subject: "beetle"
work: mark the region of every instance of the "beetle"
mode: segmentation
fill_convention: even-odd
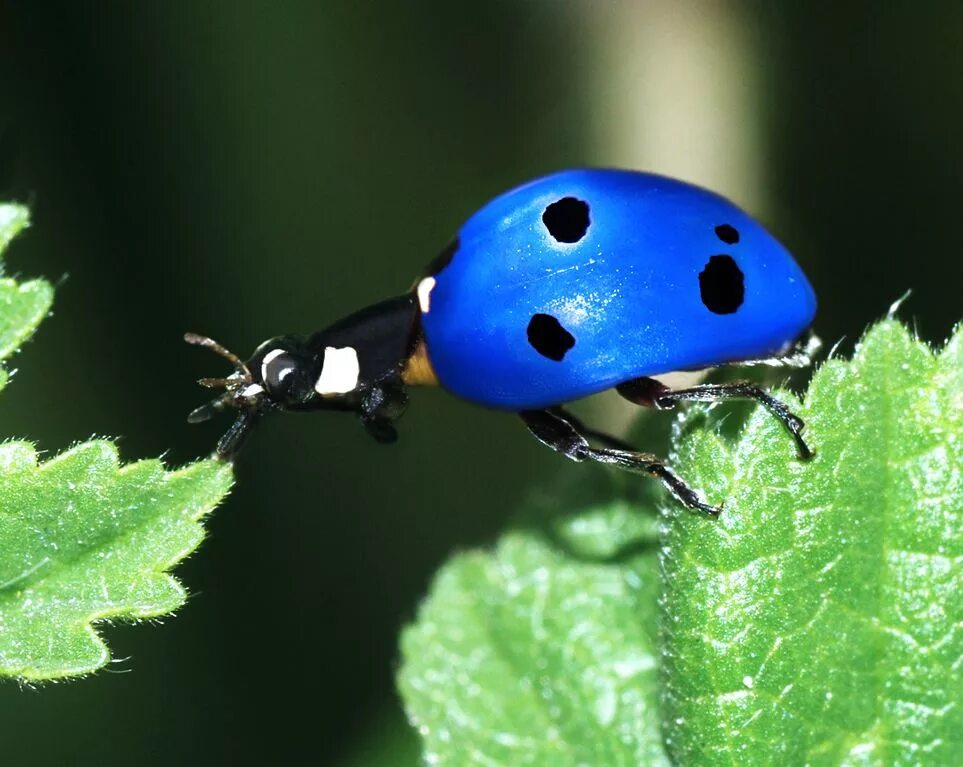
[[[691,509],[715,516],[722,508],[707,502],[658,458],[589,428],[563,407],[573,400],[612,388],[634,403],[666,410],[683,401],[756,400],[786,427],[802,460],[813,455],[802,435],[804,424],[786,405],[747,381],[670,389],[654,375],[739,363],[808,364],[803,340],[815,316],[816,298],[809,281],[787,250],[757,221],[725,198],[689,183],[644,172],[609,169],[578,169],[558,172],[526,183],[497,197],[473,214],[405,294],[367,307],[310,336],[284,335],[263,342],[246,362],[208,337],[187,333],[185,341],[214,350],[235,367],[229,377],[201,379],[201,385],[226,391],[190,414],[189,422],[201,422],[230,407],[240,414],[218,443],[216,455],[228,459],[235,456],[258,418],[275,411],[335,410],[354,413],[376,441],[393,442],[398,437],[394,424],[408,405],[408,387],[437,384],[465,401],[518,414],[534,437],[572,460],[597,462],[660,479],[674,497]]]

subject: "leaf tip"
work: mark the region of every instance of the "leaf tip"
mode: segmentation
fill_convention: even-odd
[[[19,234],[30,225],[29,209],[25,206],[17,203],[0,203],[0,257],[10,242]]]

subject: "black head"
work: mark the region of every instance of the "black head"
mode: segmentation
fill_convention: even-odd
[[[260,416],[277,411],[337,410],[357,413],[372,436],[385,441],[385,423],[399,417],[407,400],[403,389],[410,383],[434,383],[434,378],[426,357],[418,355],[418,303],[414,294],[407,294],[363,309],[308,337],[280,336],[260,345],[246,363],[212,339],[194,334],[185,334],[185,342],[210,349],[231,363],[235,371],[226,378],[205,378],[198,382],[207,388],[224,388],[224,393],[192,412],[187,419],[193,423],[204,421],[231,407],[239,411],[236,421],[218,443],[217,452],[221,457],[233,457]],[[421,362],[408,371],[411,359]]]
[[[218,442],[217,453],[223,457],[231,457],[236,453],[260,416],[273,411],[305,409],[313,406],[318,398],[315,385],[319,377],[321,364],[317,356],[307,349],[300,339],[290,336],[282,336],[262,343],[246,363],[211,338],[189,333],[184,336],[185,342],[208,348],[228,360],[234,366],[234,372],[226,378],[202,378],[198,383],[208,388],[223,388],[225,392],[210,402],[195,409],[188,417],[190,424],[208,420],[225,409],[232,408],[240,411],[237,420]]]

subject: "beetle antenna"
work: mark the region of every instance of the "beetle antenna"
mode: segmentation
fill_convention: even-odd
[[[226,392],[209,402],[194,409],[188,416],[188,422],[194,424],[206,421],[226,409],[233,407],[247,407],[249,403],[242,393],[244,386],[252,382],[252,377],[246,365],[239,357],[211,338],[193,333],[185,333],[184,340],[189,344],[210,349],[231,363],[235,370],[233,374],[227,377],[200,378],[198,383],[207,388],[225,388]],[[219,454],[224,455],[233,452],[240,443],[253,422],[252,418],[240,418],[222,440],[226,448],[217,450]]]
[[[224,378],[214,378],[207,377],[198,379],[197,383],[201,386],[207,388],[226,388],[237,382],[237,381],[241,379],[228,377]]]
[[[193,333],[184,333],[184,341],[190,344],[207,348],[229,361],[235,369],[237,373],[241,375],[246,383],[251,381],[251,375],[245,363],[235,354],[211,338]],[[217,379],[202,379],[202,381],[212,381]],[[226,387],[228,379],[224,379],[224,384]],[[202,383],[203,386],[208,386],[208,383]]]

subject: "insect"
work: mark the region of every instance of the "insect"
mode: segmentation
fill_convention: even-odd
[[[226,391],[190,414],[189,422],[201,422],[230,407],[239,415],[217,445],[217,455],[231,459],[260,417],[275,411],[337,410],[354,413],[376,441],[392,442],[398,437],[394,424],[406,408],[411,385],[438,385],[469,402],[516,413],[537,439],[572,460],[598,462],[659,479],[689,509],[715,515],[722,508],[707,502],[659,459],[587,427],[562,406],[574,400],[612,387],[631,402],[666,410],[685,400],[755,399],[781,421],[794,440],[800,459],[813,455],[802,436],[804,425],[785,405],[754,384],[741,382],[670,389],[652,376],[734,363],[770,362],[797,365],[809,362],[802,340],[814,317],[817,302],[812,287],[793,258],[762,225],[723,197],[687,183],[647,173],[620,170],[586,169],[558,172],[517,187],[489,202],[465,222],[453,240],[428,266],[408,293],[365,308],[310,336],[283,335],[262,343],[246,363],[210,338],[187,333],[185,341],[214,350],[235,367],[227,378],[200,379],[201,385]]]

